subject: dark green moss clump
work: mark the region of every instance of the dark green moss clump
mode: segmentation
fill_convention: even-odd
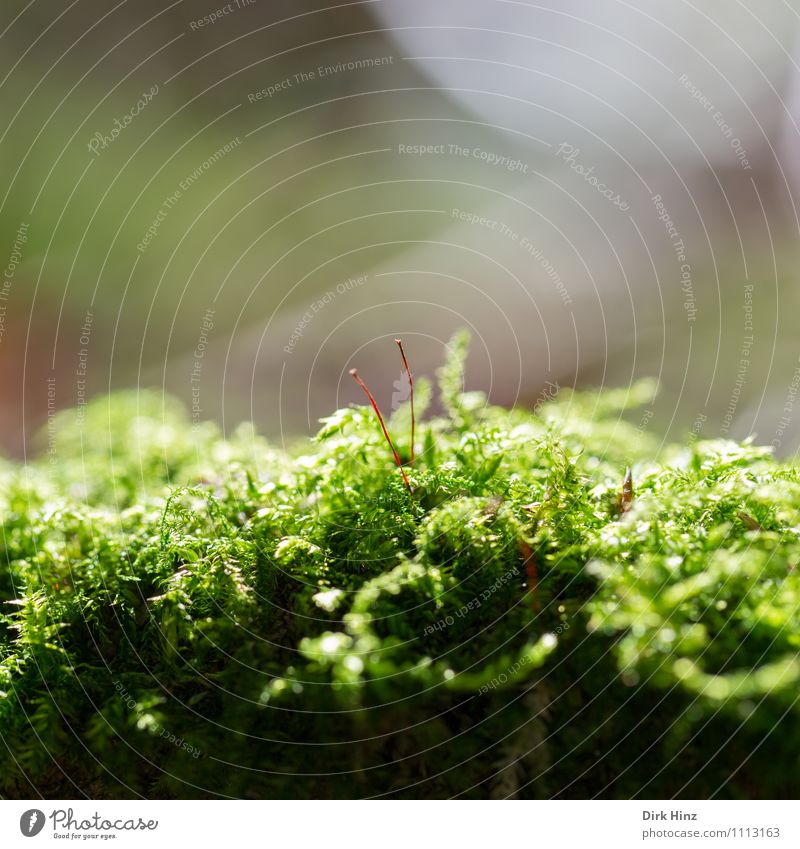
[[[326,420],[313,445],[287,454],[244,428],[225,441],[213,425],[191,426],[182,410],[152,395],[115,395],[57,418],[48,455],[25,467],[5,463],[1,470],[0,651],[0,794],[18,796],[451,797],[793,796],[800,748],[797,695],[800,678],[800,483],[795,467],[777,464],[764,449],[727,442],[697,442],[657,453],[648,435],[625,421],[621,410],[650,400],[652,385],[582,396],[565,392],[535,412],[492,408],[479,393],[461,393],[462,338],[440,378],[444,416],[421,421],[409,495],[369,408],[342,409]],[[407,458],[408,411],[400,410],[390,426]],[[620,495],[627,465],[633,466],[634,501]],[[418,410],[431,391],[417,382]]]

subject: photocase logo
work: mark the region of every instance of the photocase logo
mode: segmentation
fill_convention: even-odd
[[[22,814],[20,821],[20,829],[23,835],[30,837],[38,835],[45,825],[45,815],[41,810],[35,809],[30,809]]]
[[[393,382],[393,392],[391,402],[391,408],[394,412],[404,403],[410,399],[410,385],[405,372],[401,372],[399,378]]]

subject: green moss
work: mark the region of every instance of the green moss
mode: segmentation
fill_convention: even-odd
[[[594,394],[561,393],[534,412],[490,407],[481,394],[461,391],[466,339],[459,336],[439,377],[445,417],[418,422],[418,449],[408,493],[369,408],[342,409],[326,419],[314,443],[286,453],[244,427],[225,440],[211,423],[194,427],[180,407],[153,394],[117,394],[56,417],[47,454],[27,466],[2,465],[0,586],[0,791],[5,795],[324,797],[375,796],[791,796],[799,749],[797,695],[800,678],[800,481],[794,467],[775,462],[764,449],[727,442],[696,442],[657,453],[652,439],[626,421],[623,410],[652,398],[653,384]],[[408,458],[408,410],[399,410],[390,424],[401,455]],[[636,493],[631,510],[620,512],[620,487],[630,464]],[[422,404],[431,394],[420,380],[416,397]]]

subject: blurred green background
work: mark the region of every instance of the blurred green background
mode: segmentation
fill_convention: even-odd
[[[514,10],[508,4],[328,3],[80,2],[59,6],[6,1],[0,14],[3,194],[0,209],[7,284],[1,303],[0,439],[9,454],[30,452],[29,436],[55,411],[113,387],[160,386],[194,404],[194,416],[221,418],[227,428],[248,417],[276,439],[307,432],[331,406],[361,399],[345,372],[357,363],[387,408],[400,372],[391,338],[401,333],[418,372],[432,372],[453,329],[466,324],[478,338],[467,379],[499,402],[532,404],[547,382],[625,385],[642,374],[660,377],[663,393],[644,413],[642,427],[660,434],[749,435],[791,453],[799,442],[793,409],[798,355],[794,319],[797,302],[796,123],[795,5],[747,4],[734,10],[709,2],[679,12],[643,2],[637,13],[609,3],[569,3]],[[691,265],[691,321],[673,240],[652,199],[663,197]],[[564,143],[631,208],[622,214],[557,149]],[[747,169],[697,90],[742,140]],[[415,144],[432,152],[402,153]]]

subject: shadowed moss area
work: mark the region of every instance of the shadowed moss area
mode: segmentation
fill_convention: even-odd
[[[0,793],[6,796],[187,797],[758,797],[793,796],[800,744],[797,698],[800,675],[800,484],[796,470],[753,445],[699,441],[660,450],[645,431],[626,422],[622,411],[651,400],[652,384],[582,395],[564,391],[534,411],[489,407],[481,394],[461,391],[466,338],[459,336],[438,379],[445,416],[425,420],[422,411],[433,389],[417,380],[417,450],[407,491],[370,408],[334,412],[311,445],[284,452],[243,426],[229,440],[159,395],[117,394],[55,417],[39,461],[2,465],[0,584]],[[388,423],[402,458],[409,460],[409,411],[403,406]],[[634,493],[622,481],[630,465]]]

